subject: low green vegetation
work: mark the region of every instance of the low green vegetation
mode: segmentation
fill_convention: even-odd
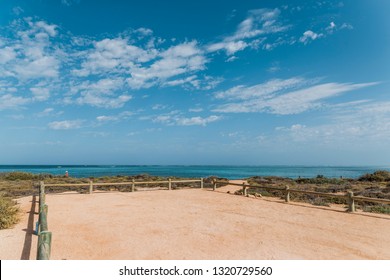
[[[284,199],[284,192],[282,191],[260,188],[263,186],[274,187],[284,189],[287,185],[291,189],[295,189],[327,193],[344,194],[348,191],[353,191],[355,196],[360,196],[390,200],[390,172],[381,170],[370,174],[365,174],[357,179],[343,178],[328,178],[320,174],[314,178],[299,178],[295,179],[275,177],[264,177],[256,176],[247,179],[248,183],[260,187],[258,188],[249,189],[248,193],[251,194],[259,193],[263,196],[272,196]],[[331,204],[345,204],[347,199],[341,198],[333,198],[319,197],[318,195],[290,193],[290,200],[310,203],[314,205],[327,206]],[[364,202],[355,202],[356,208],[368,212],[390,214],[390,205],[386,204],[378,205],[378,203]],[[242,194],[242,190],[237,193]]]
[[[11,198],[0,195],[0,230],[8,228],[12,226],[19,221],[19,209],[15,204],[15,203]]]
[[[167,181],[169,178],[173,180],[185,179],[187,178],[154,176],[147,174],[141,174],[133,176],[109,176],[94,178],[77,178],[61,176],[57,176],[50,174],[35,174],[23,172],[11,172],[7,173],[0,173],[0,212],[1,224],[0,229],[8,228],[17,222],[18,210],[13,199],[26,196],[37,194],[40,181],[43,181],[47,184],[64,184],[84,183],[88,184],[91,179],[95,183],[107,183],[130,182],[134,179],[136,182],[145,181]],[[89,193],[89,187],[60,186],[62,187],[46,187],[45,190],[48,193],[58,193],[70,191],[75,191],[81,193]],[[105,186],[95,186],[93,190],[102,191],[122,191],[126,192],[131,190],[131,184],[124,186],[118,186],[114,184]],[[201,185],[196,182],[192,183],[172,183],[172,189],[195,187],[197,188]],[[155,184],[141,185],[136,185],[136,188],[154,188],[158,187],[167,188],[168,184],[161,185],[160,182]],[[204,188],[213,188],[212,179],[216,179],[220,180],[224,178],[210,177],[204,179]]]
[[[371,174],[366,174],[360,177],[360,178],[357,180],[367,182],[365,181],[372,182],[390,182],[390,171],[380,170],[375,172]]]
[[[263,189],[262,186],[270,186],[283,189],[287,186],[297,189],[320,192],[345,194],[349,190],[353,191],[355,195],[385,199],[390,199],[390,172],[381,170],[370,174],[366,174],[357,179],[339,178],[327,178],[321,175],[314,178],[302,178],[294,179],[271,176],[262,177],[258,176],[252,177],[248,179],[249,184],[258,186],[258,188],[249,188],[248,193],[252,195],[272,196],[284,198],[284,191]],[[61,176],[57,176],[50,174],[34,174],[23,172],[12,172],[8,173],[0,173],[0,229],[9,228],[18,221],[18,208],[13,199],[38,193],[39,182],[43,180],[46,184],[71,183],[88,183],[90,179],[94,182],[105,183],[130,182],[134,179],[136,181],[167,181],[168,177],[152,176],[147,174],[143,174],[132,176],[110,176],[95,178],[77,178]],[[316,205],[327,206],[331,204],[345,204],[345,199],[319,197],[315,195],[301,194],[292,194],[289,195],[291,200],[307,202]],[[359,202],[355,206],[363,211],[390,214],[390,205],[378,205],[377,203]],[[70,191],[76,191],[80,193],[88,193],[88,187],[70,187],[47,187],[45,192],[54,193]],[[113,185],[95,187],[95,190],[102,191],[108,191],[112,190],[121,191],[129,191],[132,186],[117,186]],[[204,188],[212,188],[214,179],[228,183],[228,179],[212,176],[204,179]],[[199,183],[172,183],[172,189],[194,187],[199,187]],[[141,186],[152,188],[161,187],[160,183]],[[173,177],[169,177],[173,180],[184,178]],[[241,194],[241,191],[236,192]]]

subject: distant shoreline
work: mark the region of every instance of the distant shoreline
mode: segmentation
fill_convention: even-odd
[[[9,172],[26,172],[34,174],[38,174],[65,175],[67,170],[70,177],[81,178],[115,176],[131,176],[145,174],[168,177],[170,176],[192,178],[197,178],[213,176],[223,177],[229,179],[241,179],[256,176],[274,176],[286,178],[312,178],[319,175],[330,178],[357,178],[367,173],[371,173],[377,170],[385,170],[390,171],[390,167],[376,166],[303,166],[273,165],[176,165],[0,165],[0,173]]]

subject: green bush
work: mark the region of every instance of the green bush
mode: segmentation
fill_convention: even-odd
[[[378,170],[371,174],[366,174],[358,178],[360,179],[357,180],[361,181],[378,182],[383,182],[390,181],[390,172],[385,170]]]
[[[15,206],[15,202],[11,200],[12,199],[0,195],[0,230],[8,228],[17,223],[19,219],[18,215],[19,211],[19,208]]]
[[[12,172],[0,173],[0,179],[5,180],[11,181],[24,180],[42,180],[48,178],[53,178],[53,175],[49,174],[34,174],[26,172],[14,171],[16,172]]]

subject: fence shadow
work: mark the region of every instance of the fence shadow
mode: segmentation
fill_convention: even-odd
[[[29,260],[30,258],[31,249],[32,245],[32,239],[34,232],[34,215],[36,214],[35,210],[36,200],[36,195],[33,195],[32,198],[30,211],[28,212],[29,214],[27,225],[27,228],[23,229],[26,233],[25,234],[25,238],[21,255],[21,260]]]
[[[321,210],[335,212],[348,215],[356,215],[371,218],[383,220],[390,220],[390,216],[386,218],[386,214],[376,214],[379,215],[384,215],[382,216],[377,216],[375,215],[376,213],[355,212],[351,213],[346,211],[318,206],[313,205],[309,204],[300,204],[304,202],[299,202],[295,203],[294,201],[289,202],[291,203],[287,203],[281,198],[280,200],[272,199],[267,199],[267,197],[258,198],[246,197],[242,195],[236,195],[245,199],[251,199],[260,200],[272,203],[277,203],[285,205],[290,205],[296,207],[308,208]],[[229,193],[222,191],[214,191],[214,193],[216,193],[228,195],[235,195],[234,193]],[[212,188],[211,190],[208,190],[213,192]]]

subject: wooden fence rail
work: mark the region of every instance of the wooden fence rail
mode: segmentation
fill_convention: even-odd
[[[135,186],[137,185],[156,184],[168,184],[168,189],[171,190],[172,188],[172,183],[200,183],[200,187],[202,190],[204,186],[204,182],[203,178],[199,178],[201,179],[181,180],[172,180],[172,179],[157,181],[135,181],[134,179],[130,182],[122,182],[102,183],[94,182],[91,180],[87,183],[62,183],[52,184],[48,183],[44,184],[44,186],[49,187],[89,187],[89,193],[92,194],[95,186],[131,186],[131,192],[135,191]]]
[[[48,231],[48,224],[47,220],[48,210],[48,206],[45,202],[45,186],[43,182],[41,182],[39,188],[39,215],[37,229],[38,238],[37,255],[37,260],[49,260],[50,258],[51,247],[52,233]]]
[[[132,186],[131,191],[135,191],[135,185],[154,184],[168,184],[168,189],[171,190],[172,188],[172,183],[200,183],[200,188],[203,189],[204,183],[203,178],[199,179],[189,180],[174,180],[170,179],[163,181],[135,181],[134,179],[130,182],[96,183],[92,182],[91,179],[89,183],[75,183],[45,184],[42,180],[39,187],[39,217],[37,225],[38,242],[37,255],[37,260],[46,260],[50,259],[51,245],[52,237],[52,233],[48,231],[48,225],[47,221],[48,207],[45,203],[45,187],[89,187],[89,193],[92,194],[94,186]]]
[[[290,201],[290,193],[296,193],[316,195],[326,197],[337,198],[342,199],[347,201],[348,205],[348,212],[355,212],[355,201],[371,202],[387,204],[390,204],[390,200],[384,199],[373,198],[360,196],[354,196],[353,191],[348,191],[345,195],[339,194],[324,193],[320,192],[300,190],[295,189],[291,189],[287,186],[284,188],[273,187],[267,186],[256,186],[243,183],[244,184],[232,183],[227,183],[230,185],[234,185],[243,187],[243,195],[246,196],[248,188],[261,188],[271,190],[275,190],[280,191],[285,193],[285,201],[288,202]],[[225,181],[221,181],[215,180],[213,183],[213,190],[216,190],[217,184],[227,184]]]

